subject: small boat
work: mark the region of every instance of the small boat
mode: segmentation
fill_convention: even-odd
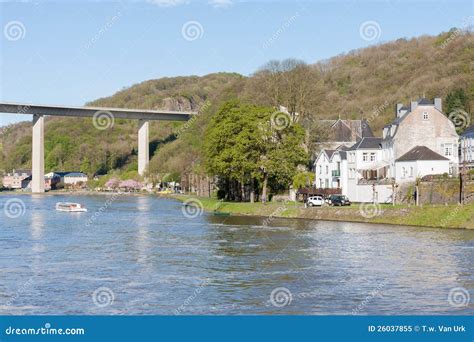
[[[68,212],[87,212],[87,209],[82,205],[78,203],[61,202],[57,202],[59,203],[56,203],[56,209],[57,211]]]

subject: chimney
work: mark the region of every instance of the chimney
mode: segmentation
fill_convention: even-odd
[[[396,109],[397,107],[396,112],[396,117],[399,118],[403,117],[407,112],[407,110],[405,109],[401,109],[403,108],[403,104],[399,103],[398,102]]]
[[[396,117],[399,117],[400,113],[400,109],[404,106],[403,105],[402,103],[397,103],[396,108]]]
[[[435,108],[439,110],[441,113],[442,111],[442,99],[440,98],[435,98],[434,100],[434,104]]]
[[[413,111],[418,106],[418,102],[416,101],[411,101],[410,110],[411,111]]]

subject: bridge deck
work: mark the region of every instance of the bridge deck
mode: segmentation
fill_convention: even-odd
[[[0,113],[27,114],[32,114],[58,116],[81,117],[92,117],[99,112],[107,112],[112,114],[114,118],[123,119],[152,120],[179,121],[188,121],[192,116],[198,114],[195,112],[184,112],[174,111],[154,110],[132,109],[113,108],[101,107],[79,107],[61,106],[41,105],[22,103],[16,103],[0,102]]]

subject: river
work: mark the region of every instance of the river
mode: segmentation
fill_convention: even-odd
[[[109,196],[49,195],[0,195],[0,314],[80,314],[175,315],[204,314],[208,315],[265,314],[337,314],[350,315],[443,314],[462,315],[473,314],[474,281],[474,230],[439,229],[353,223],[246,217],[218,217],[211,214],[183,212],[181,202],[150,196]],[[53,210],[57,201],[81,202],[90,210],[86,213],[66,213]]]

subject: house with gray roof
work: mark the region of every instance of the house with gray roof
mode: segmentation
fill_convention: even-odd
[[[319,143],[321,148],[336,149],[340,146],[350,147],[358,141],[365,137],[374,137],[373,133],[369,125],[368,121],[364,119],[360,120],[350,120],[338,119],[336,120],[320,120],[319,123],[322,129],[326,134]]]
[[[448,158],[437,153],[425,146],[415,146],[395,161],[396,175],[396,183],[415,182],[417,178],[422,178],[423,176],[430,175],[449,174],[450,162]]]
[[[452,175],[456,175],[458,171],[459,160],[458,155],[458,140],[459,138],[454,125],[451,121],[442,111],[442,102],[440,98],[436,98],[432,101],[423,98],[417,101],[412,101],[409,107],[402,104],[397,104],[396,111],[396,116],[394,120],[384,127],[382,141],[383,161],[387,176],[400,181],[401,175],[397,174],[397,168],[395,164],[398,159],[417,146],[424,146],[449,160],[449,167],[448,174]]]
[[[315,168],[315,186],[322,188],[341,188],[343,194],[348,196],[353,202],[367,202],[376,201],[381,203],[392,201],[394,183],[413,182],[424,176],[441,174],[456,175],[458,171],[458,137],[454,124],[442,112],[442,106],[441,99],[435,97],[434,101],[423,99],[411,102],[410,107],[397,103],[395,119],[384,127],[382,138],[374,137],[371,130],[361,131],[363,136],[357,134],[351,135],[353,131],[341,120],[336,120],[332,125],[335,140],[344,140],[357,139],[349,148],[346,144],[341,144],[334,148],[322,149],[318,155],[314,164]],[[472,151],[474,147],[474,128],[469,128],[466,133],[466,137],[473,137],[470,141],[466,140],[466,150],[471,152],[465,156],[472,161]]]
[[[343,145],[333,150],[325,149],[321,150],[314,163],[315,177],[315,187],[322,189],[342,189],[342,194],[346,194],[344,192],[347,188],[347,152],[348,148]]]

